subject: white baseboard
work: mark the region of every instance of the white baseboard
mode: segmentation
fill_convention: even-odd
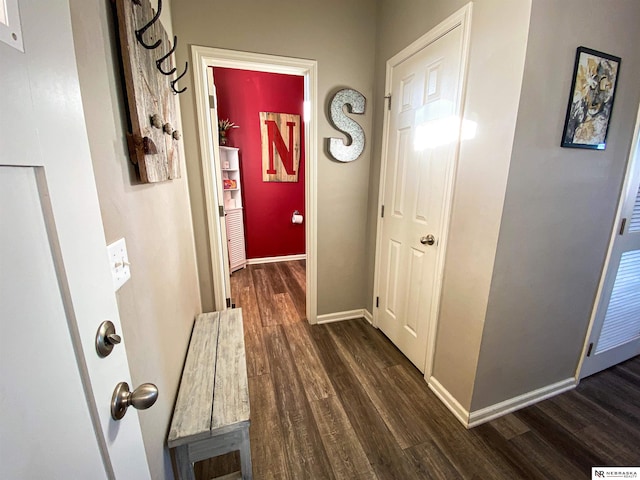
[[[271,263],[291,261],[300,260],[306,260],[306,254],[297,254],[295,255],[268,257],[257,258],[251,259],[247,259],[247,265],[260,264]]]
[[[317,316],[317,324],[323,324],[330,323],[347,320],[362,318],[366,318],[365,309],[357,309],[353,310],[320,315]]]
[[[436,378],[432,376],[428,383],[430,388],[461,423],[467,428],[472,428],[546,399],[577,387],[577,383],[573,377],[561,381],[515,397],[479,410],[470,412],[466,410]]]
[[[466,428],[469,428],[469,413],[451,394],[435,377],[431,376],[428,382],[429,387],[435,394],[454,415]]]
[[[512,412],[518,410],[577,387],[577,383],[574,377],[572,377],[561,381],[515,397],[479,410],[473,411],[469,414],[469,420],[467,428],[471,428]]]
[[[373,324],[373,317],[371,311],[370,313],[367,309],[363,309],[365,310],[363,311],[365,320],[367,320],[372,326]]]

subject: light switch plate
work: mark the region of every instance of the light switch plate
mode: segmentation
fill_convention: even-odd
[[[125,283],[130,279],[131,275],[125,239],[123,238],[111,244],[107,247],[107,251],[113,279],[114,289],[116,291]]]

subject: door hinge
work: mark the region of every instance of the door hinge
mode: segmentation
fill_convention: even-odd
[[[227,308],[231,308],[232,307],[231,298],[226,298],[226,304]]]
[[[211,109],[216,109],[216,97],[213,95],[209,95],[209,105]]]
[[[387,94],[384,98],[388,100],[388,110],[391,110],[392,95],[390,93],[388,96]]]
[[[377,296],[376,299],[376,308],[379,308],[379,296]]]
[[[619,231],[619,235],[623,235],[624,233],[624,227],[625,229],[627,219],[626,218],[622,218],[620,229]]]
[[[586,356],[589,357],[591,354],[594,344],[595,343],[590,343]]]
[[[381,218],[384,218],[384,205],[381,205]]]
[[[224,217],[225,215],[224,211],[224,207],[223,206],[219,206],[219,215],[220,217]]]

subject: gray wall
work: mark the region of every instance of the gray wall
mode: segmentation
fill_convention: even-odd
[[[465,409],[470,407],[480,345],[493,269],[522,80],[530,11],[530,0],[476,0],[473,4],[467,86],[464,104],[464,118],[478,123],[477,136],[461,144],[455,181],[455,187],[444,273],[433,375]],[[462,1],[431,0],[427,1],[399,0],[381,0],[379,9],[376,74],[376,99],[384,95],[385,69],[386,61],[467,3]],[[369,243],[369,292],[373,292],[373,273],[381,149],[383,111],[376,109],[374,130],[376,135],[370,184],[368,237]],[[367,297],[367,305],[371,308],[371,297]]]
[[[474,410],[574,376],[587,328],[608,244],[632,139],[640,96],[639,78],[640,74],[640,3],[636,0],[534,0],[521,99],[505,204],[472,404]],[[600,151],[561,148],[560,143],[577,46],[585,46],[621,57],[622,62],[606,150]]]
[[[133,386],[146,382],[156,383],[160,398],[150,410],[138,412],[150,471],[153,479],[173,478],[172,469],[165,443],[194,316],[201,311],[194,251],[194,242],[184,164],[182,179],[151,185],[139,184],[128,156],[125,137],[126,117],[120,77],[119,54],[115,47],[114,26],[110,13],[111,3],[71,0],[71,13],[83,104],[106,240],[110,243],[122,237],[126,239],[133,277],[116,293]],[[167,14],[160,19],[169,32],[172,27]],[[166,0],[162,12],[169,14],[171,6]]]
[[[181,65],[190,57],[189,44],[318,60],[318,100],[320,104],[318,136],[318,219],[318,315],[362,308],[365,302],[367,278],[366,231],[371,142],[372,136],[373,84],[376,2],[372,0],[308,0],[303,2],[295,0],[240,0],[233,2],[194,0],[174,0],[172,13],[175,33],[179,36],[178,61]],[[207,311],[213,308],[212,278],[207,240],[206,222],[193,90],[191,86],[181,97],[185,145],[203,307]],[[327,121],[325,103],[332,91],[347,86],[359,90],[368,99],[367,112],[356,119],[364,129],[368,143],[362,156],[354,162],[343,164],[330,160],[324,152],[325,138],[340,135]]]

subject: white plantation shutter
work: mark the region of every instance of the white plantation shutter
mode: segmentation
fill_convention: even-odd
[[[596,353],[600,353],[623,344],[640,337],[640,250],[633,250],[622,254],[614,285],[603,324],[601,335],[596,348]],[[636,198],[636,208],[638,203]]]
[[[630,222],[629,228],[629,232],[636,232],[640,231],[640,185],[635,199],[633,211]]]

